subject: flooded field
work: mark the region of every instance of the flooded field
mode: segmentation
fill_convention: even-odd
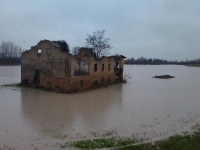
[[[90,91],[72,94],[55,93],[28,88],[24,88],[0,87],[0,149],[61,149],[59,144],[68,141],[106,137],[118,136],[123,137],[129,137],[134,136],[139,138],[143,138],[143,142],[148,141],[154,141],[161,138],[165,138],[176,133],[186,133],[191,131],[191,127],[200,123],[200,68],[192,67],[164,65],[156,66],[144,66],[140,65],[129,66],[125,65],[125,73],[132,78],[127,78],[128,82],[124,84],[119,84]],[[0,66],[0,85],[20,82],[20,66]],[[156,75],[165,75],[165,73],[176,77],[172,79],[156,79],[152,77]]]

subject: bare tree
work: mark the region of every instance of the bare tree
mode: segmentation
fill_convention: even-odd
[[[2,54],[1,58],[2,57],[4,57],[4,53],[5,49],[4,47],[4,43],[3,40],[0,46]]]
[[[6,57],[9,57],[10,52],[9,54],[9,49],[10,45],[9,47],[9,42],[5,42],[4,44],[5,48],[5,52],[4,50],[5,53],[4,53]]]
[[[109,40],[111,39],[107,38],[104,37],[106,30],[99,30],[92,33],[94,34],[92,35],[87,34],[88,37],[86,39],[86,47],[91,48],[92,48],[95,53],[96,53],[96,57],[99,58],[101,57],[109,54],[109,49],[111,49],[112,48],[110,44],[109,45]]]
[[[9,57],[11,58],[15,56],[13,56],[14,52],[14,49],[15,45],[11,42],[9,42],[10,48],[9,53],[10,51]]]
[[[22,47],[20,46],[18,46],[18,57],[21,57],[22,51]]]
[[[72,49],[72,54],[75,55],[79,53],[80,47],[77,46]]]
[[[18,54],[18,46],[14,46],[13,51],[13,55],[12,56],[14,57],[18,57],[17,52]]]
[[[2,53],[2,57],[9,58],[17,57],[21,57],[22,50],[21,46],[18,46],[13,43],[13,42],[8,41],[6,42],[2,41],[2,43],[0,45],[1,50],[3,54]]]

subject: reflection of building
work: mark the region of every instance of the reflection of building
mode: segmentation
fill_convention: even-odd
[[[95,54],[92,49],[85,48],[81,48],[78,54],[74,55],[62,50],[62,46],[58,42],[45,40],[39,42],[37,46],[32,47],[29,51],[22,53],[21,62],[21,81],[23,84],[27,84],[35,86],[43,87],[47,89],[51,89],[62,92],[71,92],[89,89],[99,85],[109,84],[115,82],[118,78],[118,80],[122,80],[123,78],[124,56],[120,55],[107,57],[101,57],[100,59],[96,59]]]

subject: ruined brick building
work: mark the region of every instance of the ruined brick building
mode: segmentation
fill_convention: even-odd
[[[21,62],[21,83],[26,85],[54,90],[58,92],[72,92],[81,91],[89,89],[94,88],[101,85],[107,85],[116,82],[116,80],[123,80],[123,75],[124,59],[125,57],[121,55],[105,57],[101,57],[100,59],[96,59],[95,54],[92,49],[86,48],[81,48],[78,54],[73,55],[65,51],[61,51],[61,46],[58,42],[46,40],[43,40],[29,50],[22,53]]]

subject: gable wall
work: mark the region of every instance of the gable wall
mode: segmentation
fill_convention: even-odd
[[[45,80],[48,80],[52,78],[65,78],[67,75],[67,77],[71,75],[71,68],[68,73],[69,74],[66,74],[65,63],[65,59],[68,58],[70,65],[72,62],[72,58],[70,54],[66,52],[61,52],[59,45],[58,45],[55,43],[52,44],[46,41],[41,43],[40,43],[36,46],[32,47],[31,50],[24,52],[21,59],[21,67],[22,83],[24,79],[28,79],[29,83],[31,83],[33,82],[33,78],[35,73],[35,69],[38,69],[40,74],[40,84],[42,85],[46,83],[47,81]],[[42,50],[41,54],[38,54],[38,49],[40,49]]]

